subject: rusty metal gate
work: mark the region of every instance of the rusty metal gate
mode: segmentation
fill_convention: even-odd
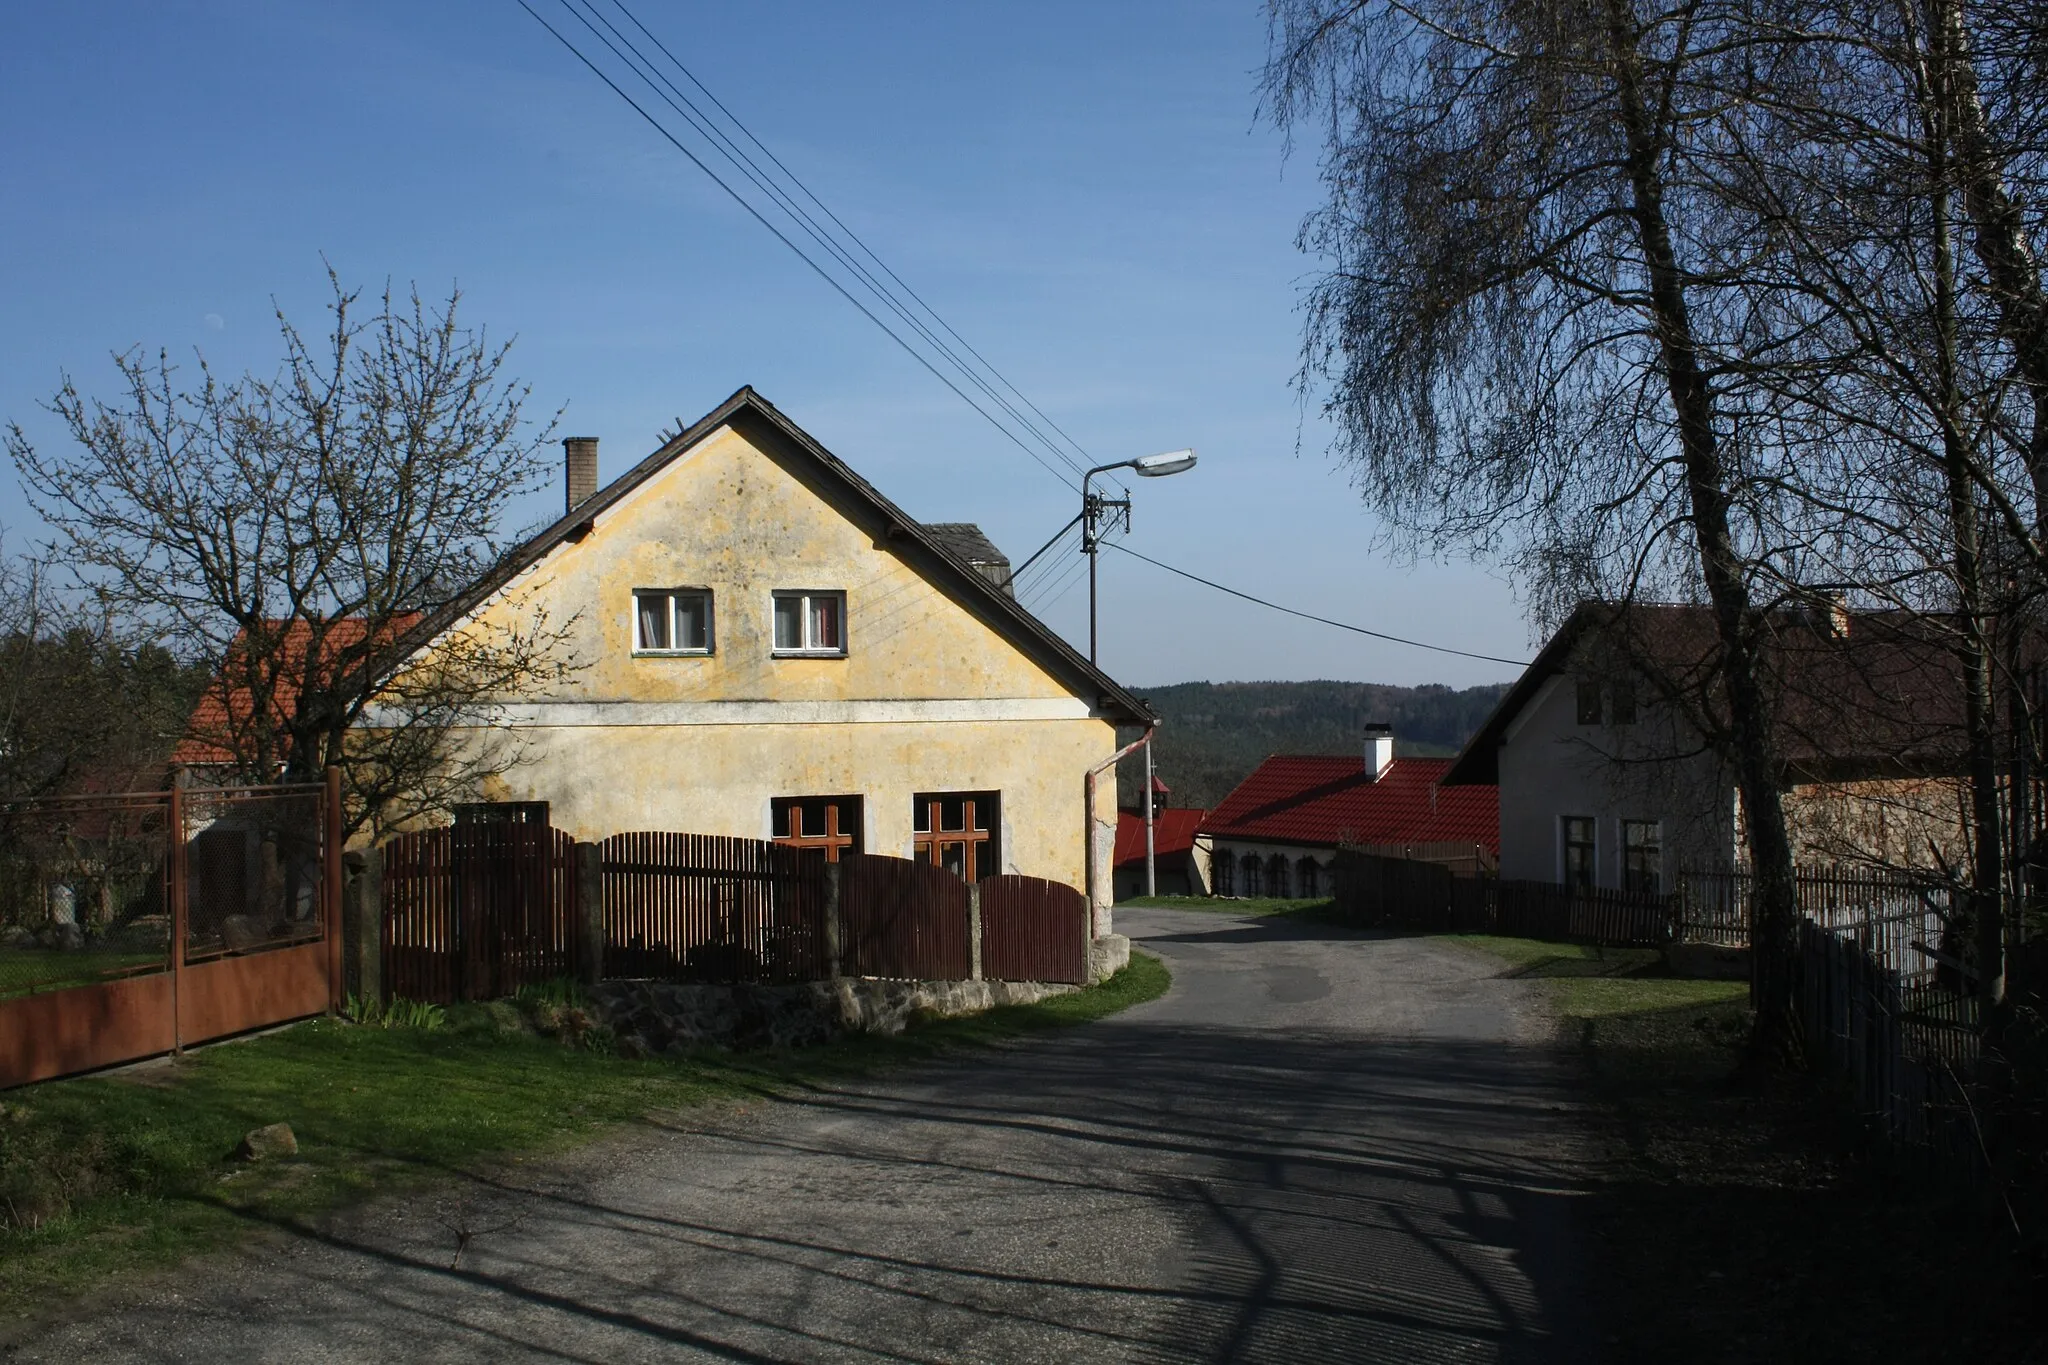
[[[331,1010],[340,1004],[340,821],[338,772],[321,785],[209,788],[44,799],[0,805],[0,1088],[103,1067]]]

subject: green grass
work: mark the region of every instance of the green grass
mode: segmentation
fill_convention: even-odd
[[[1607,948],[1487,935],[1444,935],[1442,940],[1485,953],[1508,964],[1507,976],[1547,980],[1553,1002],[1560,1015],[1569,1020],[1598,1019],[1653,1011],[1722,1007],[1746,999],[1748,986],[1741,982],[1695,980],[1672,977],[1664,967],[1661,952],[1648,948]]]
[[[398,1191],[495,1161],[556,1151],[646,1114],[769,1089],[821,1083],[1096,1019],[1164,994],[1171,980],[1158,959],[1135,953],[1129,967],[1098,987],[1044,1001],[926,1025],[894,1038],[860,1037],[785,1055],[708,1053],[685,1059],[632,1060],[570,1047],[522,1029],[506,1004],[456,1008],[445,1029],[371,1028],[325,1019],[118,1075],[61,1081],[0,1094],[0,1320],[84,1292],[97,1283],[230,1243],[266,1226],[305,1224],[365,1196]],[[229,1156],[246,1131],[279,1121],[291,1123],[301,1148],[295,1159],[244,1167]]]

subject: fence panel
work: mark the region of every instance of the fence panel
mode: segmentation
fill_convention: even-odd
[[[520,986],[572,975],[576,968],[576,886],[573,839],[545,825],[478,823],[423,830],[395,837],[384,846],[384,980],[391,994],[440,1003],[493,998],[516,991]]]
[[[613,835],[600,845],[603,874],[606,976],[711,983],[784,983],[822,979],[830,974],[825,931],[826,877],[824,862],[790,848],[758,840],[668,832],[632,832]]]
[[[982,931],[982,976],[986,979],[1084,983],[1087,971],[1088,907],[1082,892],[1064,884],[1038,878],[1007,874],[985,878],[978,884]]]
[[[335,915],[329,871],[339,853],[332,787],[210,788],[46,799],[0,805],[0,1087],[114,1064],[321,1012],[334,1003],[336,957],[327,930]]]
[[[929,863],[881,855],[861,854],[842,859],[840,897],[842,932],[842,971],[851,976],[929,980],[966,979],[972,972],[967,883],[949,871]]]

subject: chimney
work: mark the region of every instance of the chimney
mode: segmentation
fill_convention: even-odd
[[[562,441],[565,454],[565,469],[566,511],[573,511],[596,493],[598,486],[598,466],[597,461],[598,437],[569,437]]]
[[[1369,779],[1376,780],[1385,773],[1393,761],[1394,743],[1392,725],[1384,723],[1373,723],[1365,725],[1364,763]]]

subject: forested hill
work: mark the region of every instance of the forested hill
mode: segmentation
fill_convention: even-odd
[[[1157,772],[1172,790],[1173,805],[1213,807],[1264,758],[1273,754],[1347,754],[1361,751],[1365,724],[1384,721],[1394,727],[1397,755],[1453,755],[1484,720],[1507,687],[1501,684],[1455,690],[1438,684],[1412,687],[1333,681],[1193,683],[1129,689],[1152,704],[1164,721],[1155,742]],[[1139,765],[1127,762],[1120,786],[1127,801],[1135,796]]]

